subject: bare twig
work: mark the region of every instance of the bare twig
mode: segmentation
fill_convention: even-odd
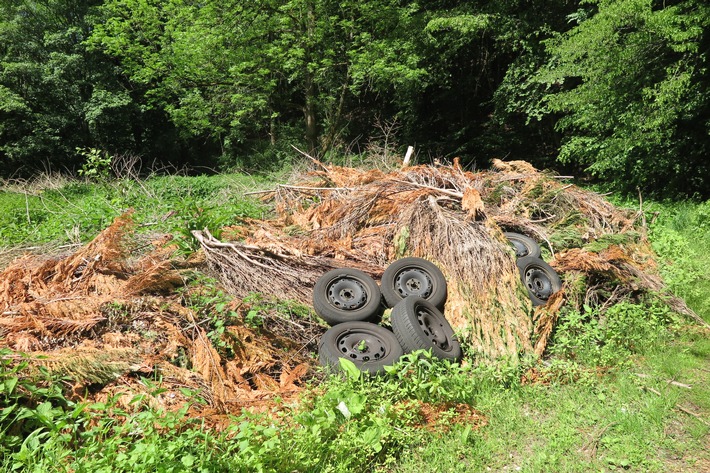
[[[315,164],[323,169],[324,171],[329,172],[328,168],[322,163],[317,159],[311,156],[307,153],[301,150],[292,144],[291,147],[301,154],[309,159]]]
[[[710,423],[704,420],[703,416],[688,409],[678,404],[673,407],[678,410],[695,418],[700,422],[705,425],[710,426]],[[658,391],[654,389],[649,387],[643,386],[642,389],[646,390],[662,398],[662,394]]]
[[[641,218],[642,222],[642,226],[644,229],[648,226],[647,225],[645,214],[643,210],[643,200],[640,187],[637,187],[638,194],[639,198],[639,209],[638,214]]]
[[[664,380],[667,384],[687,389],[692,389],[692,386],[687,384],[682,383],[672,380]],[[645,379],[649,379],[653,377],[649,375],[644,373],[634,373],[637,377]]]
[[[587,452],[592,457],[596,455],[597,448],[600,441],[603,436],[608,430],[614,426],[619,424],[619,422],[611,422],[603,427],[594,435],[591,438],[580,450],[582,452]]]
[[[255,191],[244,193],[244,195],[252,195],[273,193],[278,191],[278,189],[289,189],[303,191],[347,191],[352,190],[351,188],[335,187],[318,187],[298,186],[279,184],[276,189],[270,190]]]
[[[415,187],[428,189],[448,195],[459,199],[463,199],[463,193],[459,192],[452,191],[447,189],[443,189],[432,186],[417,183],[409,181],[393,179],[392,181],[401,183],[411,185]]]
[[[678,405],[674,407],[684,413],[696,418],[698,421],[707,426],[710,426],[710,423],[709,423],[703,419],[703,418],[700,414],[693,412],[682,406]]]

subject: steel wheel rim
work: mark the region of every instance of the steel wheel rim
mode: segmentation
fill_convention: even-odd
[[[510,242],[513,246],[515,251],[516,257],[523,257],[528,255],[529,253],[528,248],[521,242],[513,239],[509,239]]]
[[[433,293],[433,283],[431,278],[427,272],[416,268],[407,268],[397,273],[394,282],[395,288],[402,298],[409,296],[417,296],[426,299]]]
[[[356,310],[364,306],[368,300],[366,287],[359,281],[350,277],[339,277],[332,281],[327,288],[327,294],[329,303],[335,307],[344,310]]]
[[[451,340],[447,330],[439,315],[430,311],[426,307],[415,307],[417,321],[420,328],[428,341],[432,341],[433,345],[444,351],[450,351],[452,347]]]
[[[534,267],[526,270],[525,275],[525,283],[529,291],[536,297],[541,300],[548,300],[553,293],[552,281],[545,271]]]
[[[387,353],[387,346],[380,337],[376,334],[367,330],[350,330],[338,336],[336,340],[337,348],[342,357],[355,361],[363,363],[370,361],[377,361],[385,357]]]

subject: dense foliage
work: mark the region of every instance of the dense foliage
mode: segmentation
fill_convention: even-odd
[[[0,0],[0,175],[6,177],[45,168],[77,170],[94,149],[111,157],[140,156],[143,163],[219,167],[275,168],[294,155],[292,144],[324,159],[366,150],[380,140],[389,149],[413,143],[424,157],[460,157],[467,164],[485,168],[491,158],[525,159],[540,167],[561,166],[602,179],[628,191],[707,196],[710,92],[708,71],[710,6],[702,0],[520,0],[459,2],[426,0],[412,3],[392,0],[342,1],[314,0],[218,1],[96,0]]]
[[[649,0],[596,0],[586,2],[574,18],[579,22],[578,27],[547,42],[550,60],[532,80],[544,83],[548,88],[543,100],[547,113],[562,113],[557,125],[565,136],[559,155],[560,161],[581,163],[596,175],[610,181],[622,181],[632,189],[636,186],[654,189],[670,188],[676,191],[707,192],[706,176],[710,170],[710,163],[707,159],[710,124],[710,99],[708,67],[710,40],[710,4],[702,0],[660,3]]]

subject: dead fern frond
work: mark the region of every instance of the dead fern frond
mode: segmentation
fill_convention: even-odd
[[[99,316],[100,317],[77,319],[57,318],[39,317],[39,319],[47,330],[51,332],[58,337],[63,337],[74,334],[85,332],[91,329],[100,323],[106,320],[106,318]]]
[[[46,359],[37,358],[38,353],[33,354],[33,364],[47,368],[50,372],[66,377],[77,383],[84,384],[106,384],[129,372],[137,370],[142,366],[142,358],[138,350],[124,348],[105,350],[82,348],[78,348],[70,350],[61,350],[46,354]]]

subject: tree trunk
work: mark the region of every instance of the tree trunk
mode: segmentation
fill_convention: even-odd
[[[305,122],[305,137],[308,148],[308,152],[312,157],[316,151],[318,139],[317,116],[316,112],[317,108],[316,103],[316,89],[312,75],[308,72],[306,82],[306,93],[304,110]]]
[[[307,6],[305,27],[307,40],[306,46],[305,77],[305,103],[304,107],[305,129],[305,137],[309,153],[312,157],[316,151],[318,139],[317,116],[317,100],[316,98],[317,90],[313,73],[310,66],[317,52],[311,50],[313,42],[312,40],[315,33],[316,24],[314,6],[313,2],[307,1]]]

